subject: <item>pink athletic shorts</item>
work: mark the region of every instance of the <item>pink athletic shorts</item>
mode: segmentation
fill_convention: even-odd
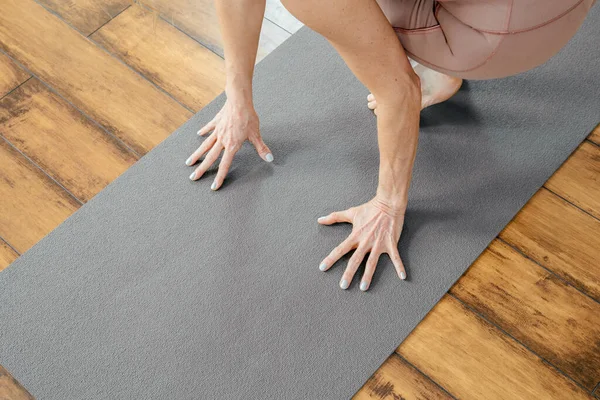
[[[564,46],[578,30],[596,0],[377,0],[384,13],[396,31],[399,38],[408,55],[417,62],[448,75],[470,79],[487,79],[503,77],[523,72],[546,62]]]

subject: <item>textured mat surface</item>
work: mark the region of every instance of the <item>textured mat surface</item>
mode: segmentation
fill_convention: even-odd
[[[600,121],[600,48],[600,9],[595,7],[581,31],[560,54],[538,69],[516,77],[488,82],[470,82],[449,102],[422,112],[422,130],[405,230],[399,245],[410,279],[400,282],[387,258],[381,260],[370,292],[360,293],[356,280],[346,292],[338,288],[343,264],[326,273],[318,271],[319,261],[351,231],[349,226],[319,227],[317,216],[370,200],[376,186],[378,159],[374,118],[365,105],[366,90],[357,82],[330,46],[313,32],[303,29],[261,63],[254,82],[264,138],[275,154],[275,164],[262,163],[248,145],[239,154],[226,185],[217,194],[209,190],[213,174],[197,183],[190,182],[184,160],[201,142],[194,132],[220,108],[222,96],[204,109],[0,275],[0,362],[39,399],[348,399],[401,342],[514,215]]]

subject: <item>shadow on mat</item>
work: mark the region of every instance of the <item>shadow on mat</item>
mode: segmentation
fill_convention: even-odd
[[[451,126],[459,126],[476,125],[480,124],[481,120],[470,104],[470,86],[469,82],[465,81],[459,91],[452,97],[449,100],[427,108],[421,112],[420,123],[420,128],[425,128],[448,125]]]

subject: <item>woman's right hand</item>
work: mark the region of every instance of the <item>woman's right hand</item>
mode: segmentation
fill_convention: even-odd
[[[191,166],[197,163],[202,156],[206,155],[200,164],[190,176],[191,181],[200,179],[203,175],[217,160],[219,155],[223,152],[216,177],[211,187],[212,190],[217,190],[221,187],[231,165],[234,156],[246,140],[253,144],[261,158],[268,162],[273,162],[273,155],[262,139],[259,128],[259,121],[256,111],[251,103],[238,103],[228,99],[223,107],[215,117],[197,133],[202,136],[212,132],[203,142],[199,148],[186,160],[186,165]]]

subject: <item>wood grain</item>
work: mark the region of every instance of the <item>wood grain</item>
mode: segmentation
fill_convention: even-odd
[[[7,243],[0,239],[0,271],[1,271],[10,265],[18,256],[18,255]]]
[[[452,288],[451,293],[532,350],[591,391],[600,379],[600,304],[579,292],[502,242],[495,240]]]
[[[121,139],[139,153],[147,152],[193,115],[174,100],[86,38],[82,36],[32,0],[4,0],[0,17],[0,46],[8,53],[73,104]]]
[[[397,350],[406,360],[444,387],[457,398],[466,399],[522,399],[526,400],[535,399],[592,399],[591,395],[493,326],[466,308],[456,299],[446,295],[433,309]]]
[[[588,138],[588,139],[597,144],[600,145],[600,125],[598,125],[592,132]]]
[[[14,379],[6,369],[0,366],[0,400],[34,400],[34,397],[22,386]]]
[[[396,354],[392,354],[369,379],[353,398],[355,400],[393,400],[397,399],[412,400],[433,400],[437,399],[448,400],[453,398],[438,386]]]
[[[223,44],[219,29],[218,20],[214,6],[213,0],[142,0],[141,3],[157,11],[168,21],[219,55],[223,57]],[[267,19],[263,19],[263,26],[259,43],[257,62],[261,60],[274,48],[290,37],[290,33],[286,31]]]
[[[543,265],[595,299],[600,301],[600,241],[600,221],[578,209],[545,189],[541,189],[525,206],[500,234],[501,238],[520,250],[530,258]]]
[[[57,14],[64,20],[86,36],[90,34],[132,4],[132,0],[37,0],[42,4]]]
[[[90,37],[95,41],[122,59],[129,65],[191,109],[198,111],[211,101],[225,89],[225,75],[223,59],[163,20],[155,18],[152,12],[140,6],[134,6],[125,11],[95,33]]]
[[[584,210],[600,219],[600,147],[585,140],[573,154],[549,180],[544,186]]]
[[[8,144],[4,139],[0,139],[0,235],[18,251],[22,254],[79,208],[80,204],[70,196],[65,191]]]
[[[92,123],[64,100],[51,92],[37,79],[33,78],[0,101],[0,134],[31,159],[81,201],[87,201],[123,172],[136,161],[137,157],[114,138]]]
[[[292,34],[299,30],[304,24],[298,20],[282,5],[280,0],[266,0],[265,18]]]
[[[0,53],[0,99],[19,85],[26,81],[30,76],[30,75],[18,67],[9,57],[4,54]]]

